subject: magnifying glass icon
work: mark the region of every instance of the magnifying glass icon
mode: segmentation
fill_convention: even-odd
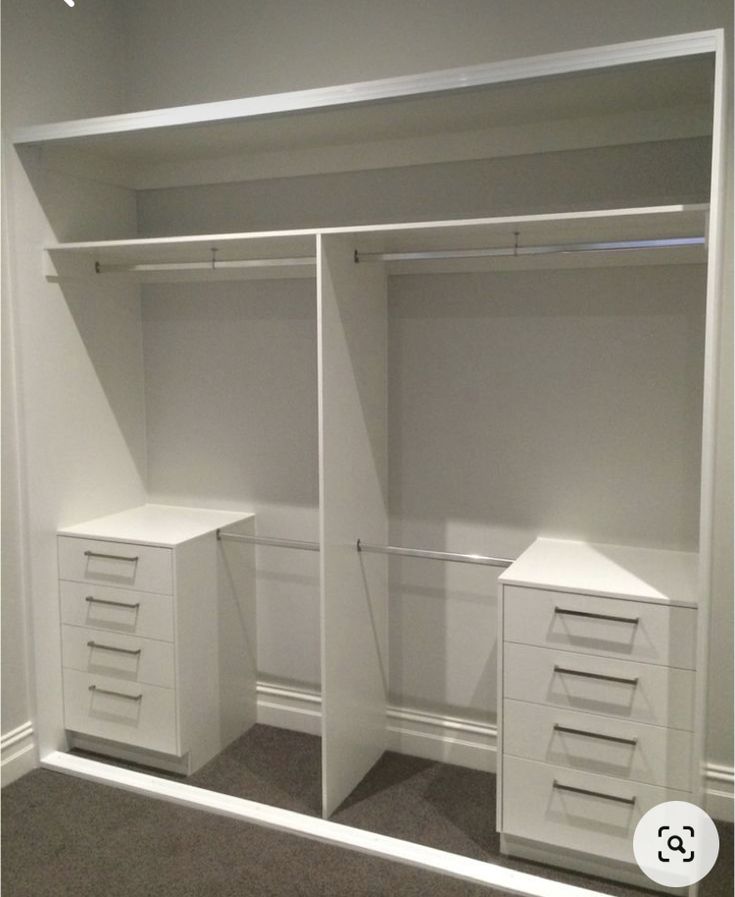
[[[682,837],[677,835],[673,835],[668,837],[667,842],[668,850],[686,853]]]

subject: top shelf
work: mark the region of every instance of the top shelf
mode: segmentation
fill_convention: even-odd
[[[24,127],[12,134],[16,147],[41,147],[46,162],[69,163],[70,158],[137,188],[206,177],[206,166],[214,160],[250,160],[233,175],[243,177],[387,166],[527,151],[535,139],[555,149],[576,145],[595,145],[699,135],[710,132],[713,71],[713,33],[701,33],[359,83]],[[209,182],[226,177],[209,167]]]
[[[317,237],[341,239],[361,262],[384,261],[389,274],[477,270],[507,270],[647,264],[702,263],[707,259],[704,241],[708,209],[706,205],[674,205],[666,206],[573,212],[480,219],[254,233],[238,233],[59,244],[46,247],[49,264],[47,276],[52,280],[113,276],[140,282],[299,277],[315,278],[317,270]],[[620,248],[632,241],[659,241],[659,246],[647,248]],[[473,257],[456,257],[455,253],[469,253]],[[539,248],[539,255],[525,252]],[[447,253],[450,257],[431,257]]]

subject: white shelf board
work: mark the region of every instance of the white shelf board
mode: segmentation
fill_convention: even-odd
[[[557,591],[568,591],[593,595],[693,607],[697,605],[698,553],[611,545],[539,537],[499,578],[505,584]]]
[[[120,277],[139,282],[300,277],[316,278],[316,237],[314,231],[283,231],[279,232],[205,235],[60,244],[45,248],[49,262],[46,272],[48,280],[57,280],[97,276],[97,263],[104,268],[125,267],[133,270],[107,272],[104,276]],[[227,262],[255,262],[259,260],[285,260],[289,265],[271,265],[227,268]],[[184,265],[192,263],[204,266],[197,270],[149,270],[151,265]],[[211,267],[214,247],[215,267]],[[226,266],[217,268],[216,263]]]
[[[195,161],[267,156],[269,152],[308,152],[318,149],[433,138],[441,134],[469,134],[520,127],[541,122],[593,122],[623,116],[661,117],[661,139],[667,139],[672,110],[686,110],[694,135],[699,133],[706,118],[695,111],[711,109],[713,36],[710,32],[694,34],[407,76],[275,94],[23,127],[13,132],[12,139],[18,147],[71,148],[84,155],[86,162],[97,159],[131,171]],[[680,120],[675,135],[682,137]]]
[[[251,519],[254,515],[250,512],[192,508],[152,504],[147,504],[77,524],[59,528],[58,534],[107,541],[121,541],[170,548],[220,529]]]
[[[50,280],[97,276],[95,264],[137,268],[122,275],[139,281],[298,276],[315,277],[316,235],[348,235],[354,239],[354,248],[361,253],[383,253],[512,247],[517,236],[520,246],[704,236],[708,207],[704,205],[675,205],[627,209],[595,210],[479,219],[253,233],[206,235],[59,244],[45,247],[50,264],[46,273]],[[591,252],[546,256],[525,256],[475,260],[452,260],[390,263],[389,273],[545,268],[624,264],[704,263],[705,248],[697,246],[641,251]],[[289,267],[180,271],[146,271],[148,265],[197,263],[207,266],[212,256],[212,247],[217,247],[216,257],[219,262],[265,259],[304,259],[304,264]]]

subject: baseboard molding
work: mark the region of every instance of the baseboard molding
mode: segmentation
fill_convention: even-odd
[[[485,771],[495,772],[497,730],[494,725],[406,708],[389,706],[387,714],[388,750]],[[258,700],[258,723],[319,735],[321,723],[321,699],[319,691],[291,688],[260,681],[257,686]]]
[[[387,713],[388,750],[432,760],[449,763],[489,772],[496,772],[497,729],[494,725],[389,705]],[[265,724],[319,736],[321,721],[321,698],[318,691],[311,689],[292,688],[260,681],[257,686],[258,698],[258,722]],[[713,818],[732,823],[735,805],[733,768],[709,763],[706,768],[705,809]]]
[[[263,682],[257,682],[257,719],[259,723],[314,735],[321,735],[321,697],[318,691],[285,687]]]
[[[4,787],[38,766],[33,725],[28,721],[15,729],[2,735],[0,739],[0,778],[2,787]]]

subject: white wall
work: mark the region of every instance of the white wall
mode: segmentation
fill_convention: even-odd
[[[10,146],[4,143],[3,224],[3,258],[11,260],[3,279],[3,387],[12,389],[17,381],[17,395],[3,395],[3,465],[7,463],[3,511],[3,732],[29,720],[45,720],[50,736],[42,750],[59,744],[63,734],[58,712],[59,656],[55,530],[59,524],[134,503],[142,495],[143,449],[139,305],[130,291],[82,298],[44,281],[40,264],[42,244],[60,237],[105,232],[111,236],[134,227],[135,206],[131,193],[42,172],[32,155],[21,163]],[[111,0],[70,8],[43,0],[2,0],[3,134],[18,124],[119,110],[123,95],[123,37],[119,4]],[[23,663],[30,621],[34,622],[37,668]],[[112,330],[118,338],[112,347],[100,338]],[[26,697],[27,681],[35,687],[36,703]]]
[[[313,278],[239,283],[146,285],[143,306],[149,489],[151,500],[165,503],[253,510],[258,534],[318,542],[318,485],[316,284]],[[260,547],[256,549],[258,600],[258,665],[261,678],[292,685],[319,686],[320,676],[318,554]]]

